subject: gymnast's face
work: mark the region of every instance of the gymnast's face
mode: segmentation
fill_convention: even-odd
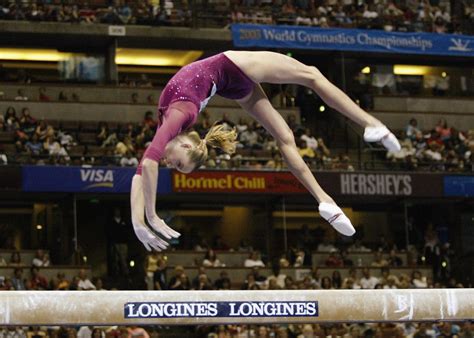
[[[177,137],[167,145],[166,150],[166,155],[164,160],[168,168],[173,168],[183,173],[188,173],[192,172],[195,167],[195,163],[192,162],[189,154],[189,150],[195,147],[189,139],[185,137]]]

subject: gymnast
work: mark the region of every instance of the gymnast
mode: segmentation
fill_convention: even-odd
[[[364,128],[364,140],[368,142],[380,142],[390,151],[400,150],[400,145],[396,137],[378,120],[363,110],[344,93],[325,78],[316,67],[303,64],[288,56],[272,52],[262,51],[227,51],[192,63],[177,72],[163,90],[159,102],[160,124],[152,142],[145,152],[142,160],[132,181],[131,194],[131,205],[132,223],[137,236],[147,249],[164,250],[169,245],[146,226],[145,217],[152,229],[167,239],[176,238],[181,235],[168,226],[156,213],[156,197],[158,177],[158,163],[161,158],[166,165],[183,173],[189,173],[198,168],[206,161],[209,147],[219,148],[230,155],[235,152],[237,133],[233,130],[225,130],[222,125],[213,125],[202,140],[196,132],[186,132],[196,121],[198,115],[204,108],[212,96],[216,94],[235,101],[264,127],[274,138],[289,169],[319,203],[319,213],[339,232],[350,237],[356,232],[348,218],[329,195],[322,189],[308,167],[298,153],[293,133],[281,115],[274,109],[261,87],[259,83],[286,84],[290,83],[306,86],[315,91],[327,104]]]

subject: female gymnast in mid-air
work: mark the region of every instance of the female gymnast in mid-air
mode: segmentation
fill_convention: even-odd
[[[288,84],[296,84],[308,87],[315,91],[327,104],[364,128],[364,139],[368,142],[381,142],[388,150],[395,151],[400,150],[400,144],[394,135],[378,120],[364,111],[339,89],[326,79],[316,67],[305,65],[290,57],[272,52],[229,51],[191,63],[176,73],[163,90],[159,101],[160,123],[152,142],[145,152],[142,161],[132,182],[131,193],[131,207],[132,221],[136,235],[148,250],[154,249],[159,251],[165,249],[168,244],[148,228],[145,222],[145,216],[151,228],[168,240],[181,236],[157,216],[155,207],[158,177],[158,163],[161,158],[170,167],[184,173],[189,173],[198,168],[207,160],[208,146],[220,148],[225,152],[231,154],[235,151],[237,132],[223,129],[223,125],[214,125],[202,140],[196,132],[185,133],[186,129],[195,123],[199,112],[203,110],[211,97],[216,94],[237,101],[239,105],[260,123],[274,138],[290,170],[319,203],[319,211],[322,217],[341,233],[348,236],[354,235],[355,230],[350,221],[329,195],[322,189],[298,152],[292,131],[279,113],[274,109],[261,87],[259,83]]]

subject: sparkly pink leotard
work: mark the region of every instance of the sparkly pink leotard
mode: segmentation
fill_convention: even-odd
[[[214,56],[189,64],[178,71],[166,85],[160,97],[158,110],[159,110],[161,123],[152,142],[145,152],[143,159],[148,158],[157,161],[163,156],[166,144],[180,133],[194,124],[200,111],[204,109],[211,97],[216,94],[229,99],[241,99],[248,95],[256,84],[222,52]],[[141,174],[141,163],[137,170],[137,174]],[[177,109],[168,109],[172,107]]]

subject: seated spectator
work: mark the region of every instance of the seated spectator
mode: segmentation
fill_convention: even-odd
[[[413,119],[410,119],[409,123],[405,128],[405,134],[409,139],[414,140],[415,140],[416,136],[417,133],[422,131],[418,128],[418,123],[416,119],[415,118],[411,118]]]
[[[5,278],[1,284],[0,282],[0,290],[3,291],[12,291],[16,289],[13,287],[12,280],[10,277],[5,277]]]
[[[57,136],[58,141],[61,146],[66,148],[77,145],[72,135],[71,136],[68,132],[59,130]]]
[[[349,247],[347,251],[350,253],[351,252],[371,252],[371,250],[363,245],[361,241],[358,239],[356,240],[355,240],[354,244],[353,244]]]
[[[193,290],[213,290],[213,287],[207,275],[208,274],[200,274],[198,277],[198,283],[195,289]]]
[[[66,279],[65,274],[62,272],[58,272],[57,275],[56,279],[53,280],[52,287],[53,290],[69,290],[70,286],[70,282]]]
[[[445,142],[451,138],[452,130],[447,126],[447,122],[446,119],[442,118],[438,121],[438,122],[435,128],[435,130],[438,134],[441,141]]]
[[[260,289],[259,285],[258,285],[254,275],[253,273],[249,273],[241,288],[243,290],[252,290],[255,288]]]
[[[377,284],[379,283],[379,279],[371,275],[369,268],[363,268],[362,272],[363,276],[360,280],[359,282],[363,290],[364,289],[374,289]]]
[[[40,249],[38,249],[35,254],[35,256],[32,261],[32,265],[36,267],[46,267],[50,266],[50,264],[49,255],[42,250]]]
[[[49,285],[48,281],[45,277],[41,275],[38,267],[33,266],[30,269],[31,276],[29,282],[29,289],[32,290],[47,290]]]
[[[121,135],[119,138],[119,142],[116,144],[115,149],[115,154],[121,156],[126,156],[124,155],[128,152],[127,151],[135,152],[135,149],[132,142],[132,138],[128,135],[127,135],[123,137]]]
[[[167,261],[161,256],[157,259],[156,265],[156,269],[153,273],[153,279],[154,289],[157,290],[166,290],[168,285],[167,280],[166,271],[167,273]]]
[[[130,103],[134,104],[138,104],[139,102],[138,92],[137,94],[136,92],[131,94],[131,99]]]
[[[17,94],[18,95],[14,98],[15,100],[16,101],[28,101],[28,98],[24,93],[23,89],[18,89]]]
[[[325,262],[325,265],[328,267],[343,267],[343,262],[338,253],[336,249],[332,249],[328,257]]]
[[[124,157],[121,158],[120,162],[120,166],[125,167],[137,167],[139,162],[138,163],[138,159],[133,155],[131,151],[127,151]]]
[[[318,147],[318,142],[316,139],[312,134],[311,130],[308,128],[306,128],[304,133],[301,135],[300,139],[306,142],[306,145],[310,148],[315,151]]]
[[[248,129],[242,132],[239,136],[239,140],[243,145],[245,148],[258,149],[262,149],[262,144],[259,135],[256,130],[255,127],[255,123],[252,123],[248,128]]]
[[[77,287],[79,291],[80,290],[96,290],[96,286],[87,278],[87,275],[86,270],[82,269],[79,271],[79,275],[77,277],[79,278]]]
[[[392,249],[390,252],[388,259],[388,266],[394,267],[398,267],[403,265],[403,262],[401,258],[397,256],[396,251]]]
[[[25,279],[24,281],[23,273],[23,269],[18,267],[14,269],[14,275],[11,280],[12,285],[15,290],[26,290]]]
[[[149,128],[154,129],[156,128],[157,124],[157,123],[155,120],[155,116],[153,112],[149,111],[148,110],[145,114],[144,121],[143,119],[143,124],[148,126]]]
[[[56,157],[65,157],[63,158],[69,159],[68,153],[64,147],[62,147],[56,139],[50,136],[47,136],[43,145],[43,147],[46,152],[51,156]]]
[[[421,273],[418,271],[414,271],[412,272],[411,283],[412,287],[417,288],[427,288],[427,286],[426,277],[422,277]]]
[[[252,267],[256,266],[261,267],[265,267],[265,265],[261,259],[258,251],[254,251],[250,253],[248,258],[244,261],[244,267]]]
[[[137,325],[133,325],[128,328],[127,329],[128,333],[128,337],[126,338],[137,338],[135,337],[144,338],[150,338],[150,336],[147,331],[143,328],[136,326]]]
[[[333,271],[331,280],[332,284],[332,286],[336,289],[341,289],[342,285],[342,278],[340,273],[338,270],[334,270],[336,271]]]
[[[217,257],[214,250],[213,249],[209,249],[206,253],[203,261],[202,264],[205,267],[223,267],[226,265],[222,263],[221,263],[219,259]]]
[[[66,93],[64,91],[60,91],[60,93],[58,95],[58,101],[68,101],[68,97]]]
[[[374,253],[374,259],[372,263],[371,264],[372,267],[384,267],[388,265],[388,263],[383,257],[382,253],[378,251]]]
[[[330,289],[334,289],[331,279],[327,276],[323,276],[321,280],[321,289],[327,290]]]
[[[46,94],[46,88],[44,87],[40,87],[39,90],[39,101],[46,102],[47,102],[51,101],[51,97]]]
[[[22,262],[20,252],[18,251],[14,251],[11,255],[10,260],[8,265],[12,267],[21,267],[26,265]]]
[[[179,276],[175,278],[170,280],[169,289],[172,290],[188,290],[192,289],[190,284],[189,279],[185,273],[184,272],[179,275]]]
[[[12,107],[8,107],[4,116],[4,120],[5,128],[6,131],[13,131],[14,125],[19,122],[17,117],[16,114],[16,110]]]
[[[266,286],[267,285],[268,289],[273,289],[276,287],[280,288],[284,288],[285,286],[285,280],[287,276],[285,274],[281,273],[280,267],[278,265],[274,265],[272,269],[272,275],[268,276],[265,282]]]
[[[3,257],[4,256],[0,256],[0,267],[3,267],[8,265],[6,261]]]
[[[329,243],[326,239],[322,239],[324,240],[318,245],[317,250],[319,252],[330,252],[334,250],[337,250],[335,246],[331,243]]]
[[[230,290],[232,284],[227,272],[225,271],[221,271],[220,276],[214,283],[214,287],[218,290]]]
[[[306,160],[310,160],[314,159],[316,155],[313,149],[309,147],[305,141],[300,141],[300,145],[298,148],[298,152],[302,158]]]
[[[0,165],[7,165],[8,163],[8,159],[3,149],[2,145],[0,145]]]
[[[32,117],[29,109],[27,108],[23,108],[20,116],[18,121],[21,129],[22,130],[29,136],[33,134],[35,130],[37,122],[35,118]]]

